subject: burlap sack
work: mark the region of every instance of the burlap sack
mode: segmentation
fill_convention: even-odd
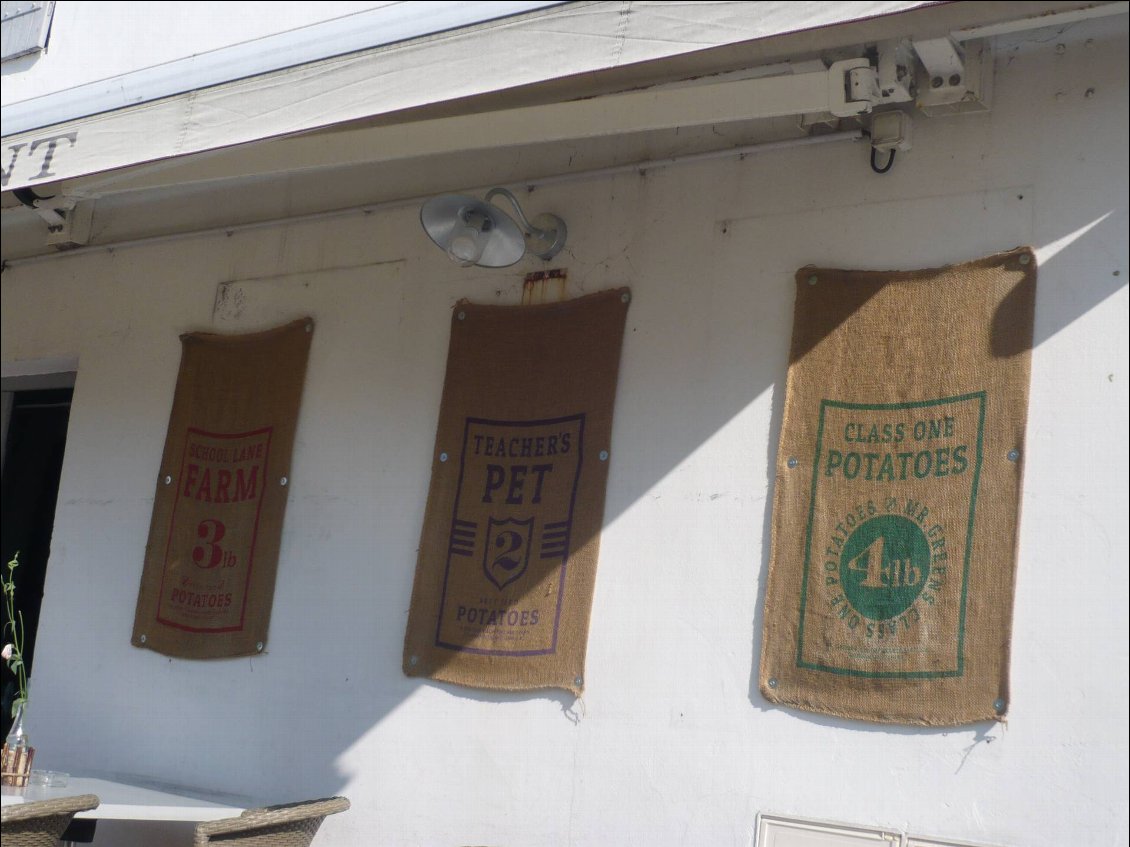
[[[868,272],[805,268],[796,274],[797,300],[776,480],[771,557],[766,599],[759,688],[769,701],[803,709],[865,720],[946,726],[1005,716],[1009,704],[1008,663],[1036,280],[1035,257],[1027,248],[957,266],[917,272]]]
[[[610,454],[612,414],[629,292],[621,288],[562,303],[509,307],[458,304],[453,312],[448,359],[429,491],[403,655],[404,673],[478,687],[504,689],[563,688],[579,694],[584,683],[584,662]]]
[[[182,335],[182,358],[159,476],[132,636],[133,645],[180,658],[220,658],[255,654],[265,647],[271,612],[281,532],[288,491],[291,454],[313,327],[312,319],[303,319],[269,331],[235,336],[195,333]]]

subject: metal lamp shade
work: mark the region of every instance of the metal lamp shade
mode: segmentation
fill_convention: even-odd
[[[454,236],[464,227],[467,213],[476,213],[490,222],[489,229],[483,233],[487,240],[480,256],[474,264],[486,267],[506,267],[517,263],[525,253],[526,247],[523,233],[516,222],[494,204],[467,195],[445,195],[429,199],[421,208],[420,217],[423,228],[432,241],[449,253]]]

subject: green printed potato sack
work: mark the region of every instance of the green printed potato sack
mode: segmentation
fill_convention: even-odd
[[[786,706],[865,720],[930,725],[952,725],[1004,717],[1009,706],[1008,665],[1036,280],[1035,258],[1029,249],[1019,249],[966,264],[918,272],[871,272],[805,268],[797,273],[797,297],[775,491],[772,545],[759,684],[766,699]]]

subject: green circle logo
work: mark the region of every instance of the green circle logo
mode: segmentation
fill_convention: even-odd
[[[930,564],[930,548],[926,536],[914,521],[899,515],[883,515],[866,520],[849,537],[840,559],[841,582],[850,604],[864,617],[877,621],[890,619],[907,610],[915,601],[925,586]]]

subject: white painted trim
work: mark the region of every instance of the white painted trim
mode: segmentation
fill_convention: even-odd
[[[1130,3],[1121,1],[1083,7],[1078,9],[1052,13],[1039,13],[1023,19],[979,26],[973,26],[955,30],[951,34],[955,41],[961,42],[1046,27],[1065,25],[1094,18],[1130,13]]]
[[[901,847],[904,833],[894,828],[836,822],[803,817],[758,813],[756,822],[755,847],[786,847],[790,845],[816,843],[815,839],[826,845],[832,844],[834,840],[845,845],[858,845],[864,841],[883,847]],[[795,841],[788,836],[794,833],[800,835]]]
[[[4,361],[0,375],[0,401],[3,405],[0,409],[0,474],[6,457],[7,437],[15,393],[19,391],[61,388],[73,388],[78,366],[78,355],[25,360]]]
[[[417,196],[383,202],[294,216],[195,230],[76,248],[70,250],[14,259],[5,260],[6,266],[14,267],[79,256],[98,251],[127,249],[174,242],[211,235],[253,231],[286,224],[290,225],[360,215],[369,215],[421,204],[427,197]],[[741,157],[779,150],[845,141],[860,141],[864,135],[859,129],[755,144],[653,160],[646,160],[590,170],[567,173],[522,182],[521,186],[532,189],[561,183],[603,178],[621,173],[648,171],[666,167],[723,158]],[[464,190],[480,194],[487,185]]]
[[[78,354],[65,354],[60,356],[6,361],[0,362],[0,377],[5,381],[24,377],[71,373],[77,372],[79,361]],[[9,390],[6,384],[3,390]]]

